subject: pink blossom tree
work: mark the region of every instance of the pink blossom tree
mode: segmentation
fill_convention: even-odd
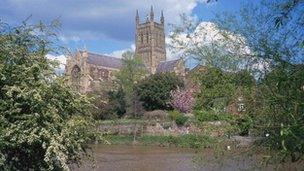
[[[171,92],[171,104],[173,108],[181,112],[186,113],[191,112],[191,111],[195,104],[195,97],[194,99],[193,94],[194,90],[191,88],[187,89],[183,89],[177,88],[177,89]]]

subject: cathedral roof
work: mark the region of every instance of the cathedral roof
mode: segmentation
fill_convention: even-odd
[[[177,60],[165,61],[162,62],[157,66],[156,73],[166,72],[170,72],[174,70],[174,66],[175,68],[178,64],[180,60],[179,59],[175,59]]]
[[[97,54],[89,52],[88,53],[88,57],[87,62],[90,64],[106,67],[110,68],[119,69],[122,67],[122,60],[118,58],[108,56],[104,55]]]

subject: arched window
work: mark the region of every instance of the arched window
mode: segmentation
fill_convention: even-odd
[[[143,43],[143,35],[141,33],[140,36],[141,43]]]
[[[80,75],[81,69],[76,65],[72,68],[71,75],[74,80],[76,80],[77,78],[77,81],[80,77]]]
[[[146,36],[147,36],[146,43],[149,43],[149,33],[147,31]]]

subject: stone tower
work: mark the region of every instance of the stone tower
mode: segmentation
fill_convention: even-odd
[[[143,62],[151,73],[154,74],[156,71],[157,66],[159,65],[161,61],[166,61],[166,53],[165,40],[164,23],[164,19],[163,12],[161,12],[161,16],[160,21],[159,23],[155,21],[154,20],[154,15],[153,6],[151,6],[151,10],[149,15],[147,17],[145,22],[141,23],[140,22],[139,14],[137,9],[135,21],[136,19],[136,29],[135,44],[136,46],[135,55],[140,57],[141,58]]]

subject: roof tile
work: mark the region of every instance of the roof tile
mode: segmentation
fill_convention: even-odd
[[[88,53],[88,58],[87,62],[90,64],[106,67],[111,68],[120,69],[122,66],[122,60],[119,58],[112,57],[104,55],[97,54],[89,52]]]

